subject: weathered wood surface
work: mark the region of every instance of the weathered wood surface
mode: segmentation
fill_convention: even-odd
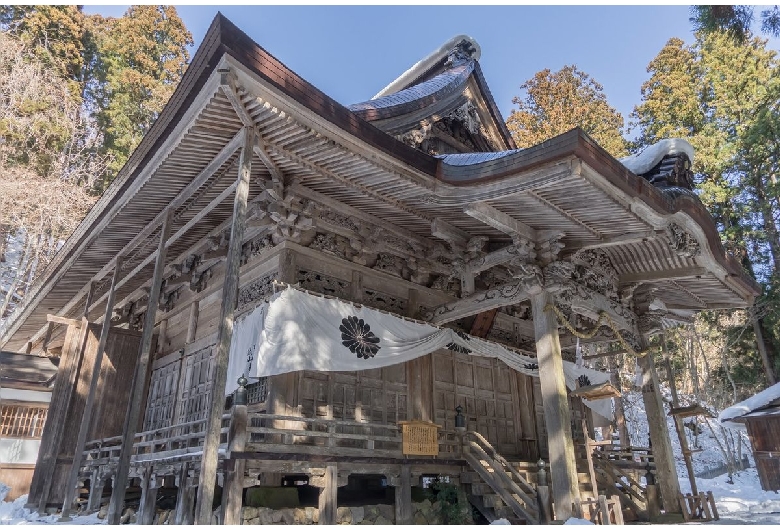
[[[198,497],[196,504],[197,522],[201,524],[210,524],[212,511],[211,507],[214,494],[214,482],[216,478],[221,413],[224,405],[224,394],[226,383],[229,353],[238,294],[240,260],[242,248],[251,173],[252,157],[251,147],[255,144],[255,132],[253,127],[244,127],[239,167],[239,174],[236,187],[226,269],[222,292],[222,300],[210,404],[208,408],[206,435],[204,442],[203,457],[199,478]]]
[[[664,510],[668,513],[679,513],[679,506],[677,499],[681,493],[671,443],[660,393],[660,386],[652,354],[638,358],[638,364],[642,372],[642,395],[646,411],[656,470],[656,482],[659,488]]]
[[[319,525],[333,525],[337,523],[336,514],[337,516],[337,499],[338,477],[338,468],[337,464],[327,464],[324,477],[324,486],[321,490],[319,498]]]
[[[173,210],[167,209],[160,232],[154,272],[149,297],[139,352],[139,358],[132,384],[132,389],[123,430],[123,436],[122,449],[113,483],[112,496],[107,519],[110,524],[119,524],[123,505],[132,448],[132,442],[138,427],[141,410],[145,403],[145,396],[144,389],[148,375],[150,360],[152,336],[154,330],[160,291],[163,279],[163,270],[165,266],[167,244],[171,229]]]
[[[551,459],[551,484],[553,493],[556,519],[565,520],[572,516],[571,508],[575,499],[579,499],[579,491],[571,427],[571,421],[557,328],[557,321],[553,312],[545,309],[553,302],[553,297],[546,291],[531,298],[537,349],[542,397],[549,450],[550,454],[555,456]]]
[[[90,423],[93,419],[93,411],[102,364],[108,340],[114,306],[115,294],[115,289],[121,269],[122,259],[117,259],[106,305],[100,337],[94,357],[89,386],[87,393],[74,452],[73,460],[67,481],[61,513],[62,520],[68,518],[77,484],[82,455],[90,427]]]

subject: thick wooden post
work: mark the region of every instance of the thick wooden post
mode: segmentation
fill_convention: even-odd
[[[228,359],[238,293],[240,260],[245,224],[251,169],[252,149],[255,141],[253,128],[247,127],[245,131],[244,142],[241,153],[238,182],[236,189],[230,239],[222,293],[222,301],[217,340],[214,374],[204,447],[199,478],[198,497],[196,505],[196,524],[211,524],[212,506],[217,469],[222,414],[224,406],[224,395],[227,377]]]
[[[105,483],[105,479],[100,468],[93,469],[93,471],[90,483],[90,488],[86,513],[89,514],[96,512],[100,510]]]
[[[111,500],[107,519],[108,524],[115,525],[120,524],[122,510],[136,431],[143,402],[145,398],[144,393],[145,382],[150,363],[151,344],[165,265],[166,253],[166,244],[170,235],[173,211],[168,210],[161,227],[160,237],[152,282],[150,288],[140,347],[139,358],[132,385],[127,413],[125,418],[120,456],[114,480]]]
[[[59,452],[72,398],[81,366],[88,337],[89,327],[87,319],[83,318],[79,325],[70,325],[66,333],[65,342],[50,406],[41,441],[40,449],[31,484],[27,507],[35,510],[44,515],[49,498],[52,482],[52,476],[56,467],[56,460]]]
[[[119,280],[119,276],[122,266],[122,259],[118,257],[115,264],[114,272],[108,294],[99,341],[92,369],[90,384],[88,391],[74,453],[73,460],[64,496],[60,521],[71,521],[69,516],[76,488],[84,450],[93,415],[93,410],[97,385],[100,378],[101,367],[107,343],[110,330],[115,298],[115,289]]]
[[[319,496],[319,525],[335,525],[337,522],[337,502],[338,472],[336,464],[327,464],[325,474],[323,479],[324,483]]]
[[[223,525],[241,525],[241,511],[242,507],[244,475],[247,461],[243,459],[237,460],[231,457],[226,463],[226,470],[223,491]],[[247,427],[248,421],[245,384],[248,380],[241,378],[238,382],[241,386],[236,393],[235,404],[232,412],[228,438],[228,446],[230,453],[245,450],[248,439]],[[236,397],[243,391],[243,399]],[[242,380],[244,385],[240,384]]]
[[[668,513],[681,513],[677,500],[680,494],[680,489],[664,410],[660,394],[657,390],[659,386],[658,377],[653,363],[652,354],[648,354],[638,359],[638,363],[641,370],[642,380],[641,390],[646,411],[656,470],[656,482],[659,488],[664,510]],[[643,348],[646,349],[646,341],[643,341]]]
[[[547,431],[555,518],[560,521],[564,521],[572,516],[572,506],[575,500],[580,499],[573,441],[571,430],[571,418],[563,368],[557,322],[555,314],[545,308],[553,303],[552,295],[545,290],[540,293],[531,295],[531,299],[542,395]]]
[[[698,493],[692,461],[692,457],[685,433],[682,419],[675,415],[673,418],[678,438],[688,474],[689,482],[691,486],[691,492],[695,497]],[[664,364],[666,369],[672,397],[672,406],[675,408],[679,407],[679,403],[674,374],[666,347],[665,337],[662,337],[662,341],[664,354]]]
[[[192,524],[193,520],[193,513],[194,489],[191,483],[191,480],[188,475],[188,463],[183,463],[181,469],[177,478],[178,482],[177,486],[178,488],[175,512],[173,523],[177,525],[181,525]]]
[[[412,502],[411,489],[411,466],[404,463],[401,467],[401,472],[398,483],[395,486],[395,525],[409,525],[413,524]]]
[[[154,517],[156,512],[156,500],[158,489],[157,479],[150,467],[144,473],[141,485],[142,490],[139,508],[136,518],[136,524],[143,525],[152,525],[154,521]]]

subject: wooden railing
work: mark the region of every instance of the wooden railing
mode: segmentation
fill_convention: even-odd
[[[250,437],[245,451],[250,452],[265,453],[336,454],[344,456],[365,456],[398,458],[402,457],[402,437],[398,425],[318,418],[311,418],[260,413],[250,414],[250,426],[246,427]],[[453,432],[439,431],[439,458],[460,458],[459,441]]]
[[[135,463],[142,462],[146,460],[159,460],[172,457],[176,457],[200,451],[203,443],[207,420],[203,419],[147,431],[136,433],[134,438],[133,451],[131,461]],[[117,461],[120,455],[122,436],[113,437],[90,441],[86,443],[82,461],[82,469],[111,463]],[[226,442],[227,430],[227,422],[231,416],[227,414],[222,417],[223,422],[222,431],[222,443]]]
[[[467,431],[463,436],[464,450],[463,454],[465,459],[480,476],[518,516],[524,518],[530,524],[540,524],[539,505],[537,501],[537,490],[503,456],[499,454],[487,440],[479,433],[472,431]]]

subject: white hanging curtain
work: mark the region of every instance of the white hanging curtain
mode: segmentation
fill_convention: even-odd
[[[379,368],[409,361],[441,349],[448,349],[462,353],[499,359],[514,370],[535,377],[539,377],[537,360],[501,345],[449,329],[409,320],[384,312],[340,300],[313,295],[294,288],[288,288],[236,321],[231,346],[226,394],[232,393],[237,387],[237,379],[243,374],[249,377],[271,376],[301,370],[324,371],[355,371]],[[608,375],[594,370],[578,368],[572,363],[564,362],[564,371],[568,388],[575,389],[578,376],[585,375],[594,384],[609,380]]]

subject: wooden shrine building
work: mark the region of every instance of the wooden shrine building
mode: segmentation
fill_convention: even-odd
[[[77,491],[88,495],[86,510],[99,510],[104,491],[112,491],[108,522],[119,523],[127,486],[140,487],[139,522],[151,523],[159,490],[176,488],[175,522],[210,522],[221,498],[222,522],[238,523],[245,489],[300,482],[319,489],[319,522],[335,523],[339,494],[355,477],[380,476],[394,492],[396,523],[411,523],[411,490],[424,476],[447,475],[485,509],[531,523],[546,519],[536,461],[548,462],[554,518],[566,519],[583,500],[572,423],[576,413],[611,415],[610,402],[569,395],[576,388],[604,385],[610,375],[571,364],[578,335],[602,326],[587,342],[618,342],[628,351],[645,352],[650,335],[703,309],[746,307],[759,290],[723,248],[713,220],[691,190],[691,147],[684,141],[667,140],[630,159],[618,162],[578,129],[531,148],[516,149],[479,67],[480,47],[469,37],[458,36],[414,66],[372,99],[346,108],[310,85],[218,14],[168,105],[117,177],[39,279],[0,336],[2,349],[60,356],[59,370],[29,498],[32,507],[71,510]],[[652,355],[639,356],[658,488],[665,510],[677,511],[678,484]],[[619,497],[642,512],[632,493]]]

